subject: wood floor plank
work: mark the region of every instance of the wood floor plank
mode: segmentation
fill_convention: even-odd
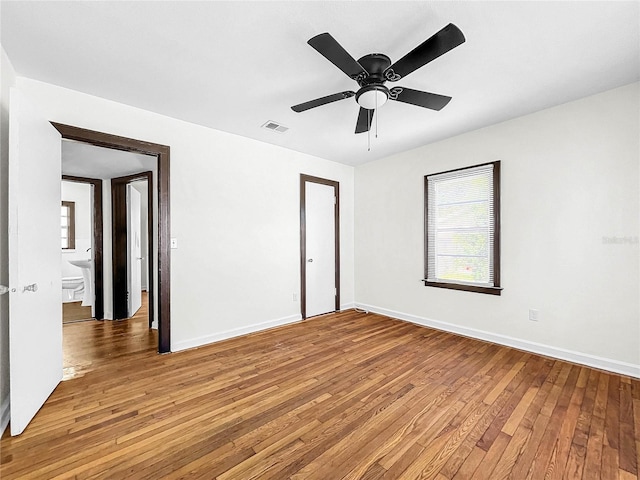
[[[592,418],[587,446],[583,479],[586,480],[599,479],[602,459],[605,417],[607,401],[607,393],[609,376],[605,375],[601,375],[599,381],[594,402],[593,418]]]
[[[568,375],[559,377],[557,386],[561,386],[560,393],[557,397],[546,428],[536,452],[536,456],[535,461],[530,471],[532,478],[543,478],[550,477],[554,469],[558,469],[558,444],[560,432],[563,420],[567,418],[567,410],[579,376],[579,367],[575,366],[570,366]],[[543,407],[541,414],[546,410]]]
[[[638,463],[640,463],[637,443],[640,436],[640,432],[638,426],[638,418],[634,419],[634,409],[630,383],[620,383],[619,400],[619,456],[620,468],[634,475],[638,475]]]
[[[64,324],[66,377],[20,437],[10,437],[6,432],[0,443],[0,478],[5,479],[142,479],[304,480],[491,479],[637,479],[640,450],[640,380],[612,374],[380,316],[350,310],[169,355],[156,355],[157,337],[144,318],[113,322],[92,321]]]
[[[491,445],[479,466],[478,467],[470,478],[477,480],[483,480],[492,478],[491,473],[495,468],[507,446],[511,440],[510,436],[502,432],[500,432],[495,440]]]
[[[429,445],[426,445],[423,452],[407,471],[415,470],[417,474],[415,478],[435,478],[448,461],[472,431],[474,427],[487,411],[490,406],[484,402],[477,401],[476,404],[467,404],[468,409],[463,408],[461,412],[465,412],[465,417],[459,426],[443,435],[439,435],[436,441]]]
[[[452,480],[468,480],[472,478],[473,474],[477,469],[480,464],[486,455],[486,452],[482,449],[476,446],[474,446],[470,453],[464,460],[460,467],[457,471],[454,477],[452,477]]]
[[[441,470],[441,473],[448,478],[461,477],[466,478],[470,477],[473,472],[477,468],[477,464],[468,465],[470,455],[477,456],[474,452],[477,448],[477,443],[507,402],[511,396],[509,392],[505,391],[496,400],[485,413],[482,418],[478,420],[473,429],[450,458]],[[470,470],[466,474],[464,470]],[[463,474],[459,474],[462,469]]]
[[[549,479],[563,479],[565,473],[571,450],[571,446],[579,416],[582,403],[584,396],[586,380],[588,376],[588,369],[581,367],[579,375],[563,420],[553,452],[553,459],[547,471]]]
[[[523,426],[519,426],[513,434],[510,440],[495,467],[491,473],[491,478],[497,480],[510,478],[514,467],[518,458],[522,455],[531,436],[532,432],[531,430]]]
[[[640,469],[640,400],[634,398],[632,399],[633,421],[634,436],[636,448],[636,467]],[[626,448],[631,449],[627,446]]]

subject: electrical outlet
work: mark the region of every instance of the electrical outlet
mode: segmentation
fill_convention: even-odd
[[[293,296],[293,302],[297,302],[298,300],[298,295],[297,293],[293,293],[292,298]]]
[[[535,309],[529,309],[529,320],[537,322],[539,319],[539,311]]]
[[[178,247],[178,243],[177,238],[171,238],[170,241],[170,245],[171,249],[177,249]]]

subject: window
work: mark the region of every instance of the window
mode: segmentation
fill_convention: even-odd
[[[500,295],[501,291],[500,284],[500,161],[425,176],[425,196],[426,246],[425,285],[437,287]]]
[[[62,201],[61,212],[61,243],[62,249],[75,249],[75,202]]]

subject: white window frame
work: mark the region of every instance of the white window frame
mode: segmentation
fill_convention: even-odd
[[[61,210],[61,240],[66,239],[66,244],[61,244],[62,250],[75,250],[75,202],[66,201],[62,201]],[[66,229],[67,235],[66,237],[62,237],[62,229]],[[67,225],[62,225],[62,218],[67,218]],[[67,212],[65,216],[62,212],[65,208]]]

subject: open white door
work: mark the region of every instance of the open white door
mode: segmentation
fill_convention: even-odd
[[[140,193],[131,184],[127,184],[127,259],[128,281],[128,316],[132,318],[141,306],[142,278],[141,233],[141,202]]]
[[[61,380],[63,372],[62,336],[61,235],[61,135],[24,97],[19,90],[12,88],[10,98],[8,215],[9,283],[10,290],[9,311],[10,375],[10,411],[11,435],[18,435],[23,431]]]
[[[305,182],[305,220],[306,242],[306,318],[336,310],[336,275],[335,228],[335,191],[333,186],[312,182]]]

